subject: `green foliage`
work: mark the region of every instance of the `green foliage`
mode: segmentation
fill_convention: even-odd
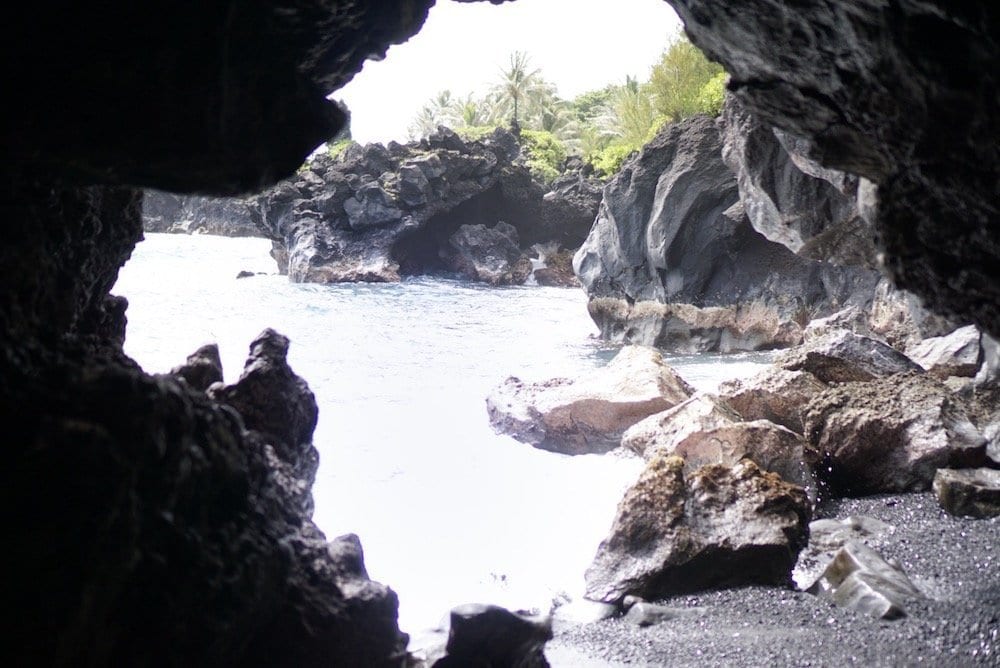
[[[501,113],[509,111],[511,123],[515,125],[520,123],[525,107],[531,104],[533,100],[551,92],[551,86],[547,85],[541,77],[539,69],[530,67],[530,58],[525,52],[516,51],[510,55],[509,67],[501,69],[501,76],[493,90],[496,104]]]
[[[702,88],[699,94],[698,101],[699,106],[703,112],[715,116],[719,115],[721,112],[725,91],[725,87],[728,77],[725,72],[720,72],[711,78]]]
[[[618,142],[610,144],[595,154],[588,156],[587,160],[599,174],[608,177],[619,171],[623,163],[641,147]]]
[[[327,151],[330,158],[336,159],[350,146],[356,143],[351,139],[342,139],[329,145]]]
[[[613,85],[608,85],[603,88],[585,92],[574,98],[570,104],[571,109],[576,115],[579,121],[586,123],[591,123],[603,113],[610,104],[614,93],[617,87]]]
[[[664,53],[659,63],[653,67],[649,84],[657,113],[674,122],[695,114],[708,112],[701,99],[702,90],[708,82],[723,71],[721,66],[708,60],[702,52],[682,36],[678,36],[676,40]]]
[[[527,165],[534,175],[545,183],[550,183],[559,175],[566,158],[566,150],[564,145],[553,133],[543,130],[534,130],[526,129],[521,131],[521,143]]]
[[[467,141],[477,141],[482,139],[492,133],[498,126],[496,125],[473,125],[471,126],[463,126],[454,128],[455,132],[463,139]]]

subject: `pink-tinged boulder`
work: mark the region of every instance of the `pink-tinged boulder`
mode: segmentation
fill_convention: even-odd
[[[808,402],[828,387],[807,371],[792,371],[771,366],[751,378],[726,381],[719,386],[720,397],[745,420],[768,420],[803,434],[802,411]]]
[[[685,476],[682,458],[656,455],[620,503],[608,537],[602,542],[586,574],[586,598],[615,604],[629,594],[651,599],[674,594],[749,583],[788,584],[797,555],[806,542],[811,507],[803,489],[762,470],[750,460],[743,460],[731,467],[711,464]]]
[[[805,435],[824,462],[818,472],[827,477],[832,492],[851,495],[928,490],[938,468],[950,466],[979,466],[985,461],[986,440],[971,422],[962,403],[944,384],[926,374],[908,374],[862,383],[846,383],[826,390],[811,401],[804,412]]]
[[[513,377],[509,378],[491,393],[486,402],[490,421],[495,430],[542,449],[569,454],[601,453],[618,447],[623,433],[631,426],[650,415],[664,411],[687,399],[694,391],[664,360],[655,349],[638,346],[627,346],[606,366],[577,379],[558,378],[535,383],[527,383]]]
[[[794,371],[807,371],[824,383],[834,383],[858,381],[868,381],[898,373],[924,370],[920,366],[901,353],[883,342],[844,330],[838,330],[827,336],[786,352],[776,360],[776,364],[783,369]]]
[[[702,431],[738,422],[741,418],[714,395],[706,393],[700,393],[667,410],[650,416],[630,427],[623,435],[621,441],[622,446],[633,451],[649,460],[658,452],[672,453],[680,442],[689,435]]]
[[[983,355],[980,342],[981,338],[979,330],[972,324],[958,329],[944,336],[928,338],[906,349],[907,355],[915,362],[934,376],[940,378],[946,378],[950,376],[969,377],[975,376],[982,361]]]

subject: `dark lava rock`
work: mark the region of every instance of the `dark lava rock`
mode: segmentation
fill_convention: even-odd
[[[186,363],[170,370],[170,375],[183,379],[192,388],[204,391],[212,384],[218,382],[223,382],[223,368],[217,344],[208,344],[199,348],[186,358]]]
[[[894,619],[905,616],[905,607],[910,600],[924,596],[898,566],[885,561],[875,550],[860,542],[850,541],[836,553],[833,559],[811,591],[819,596],[830,600],[839,606],[853,609],[865,614],[883,619]]]
[[[580,287],[580,283],[575,275],[572,264],[573,260],[573,252],[565,250],[550,250],[540,253],[540,258],[544,265],[534,271],[533,275],[538,285],[550,287]]]
[[[989,468],[965,469],[952,469],[942,468],[936,472],[933,483],[933,489],[942,507],[948,512],[954,515],[981,518],[1000,516],[1000,470]]]
[[[282,458],[297,465],[307,452],[306,459],[319,461],[311,444],[312,435],[318,416],[318,410],[315,398],[305,381],[294,373],[287,363],[289,339],[271,329],[265,329],[250,345],[250,351],[241,376],[235,384],[211,388],[209,395],[218,401],[232,407],[239,413],[247,427],[257,432],[277,449]],[[302,462],[307,469],[315,466]]]
[[[716,465],[706,466],[685,477],[683,459],[678,457],[655,456],[621,501],[609,535],[601,544],[586,576],[586,598],[613,603],[630,594],[650,598],[747,583],[788,584],[798,552],[806,543],[810,506],[804,490],[760,469],[751,461],[744,460],[731,467]]]
[[[740,206],[736,178],[722,160],[722,142],[717,124],[707,117],[694,117],[666,127],[606,186],[601,208],[589,237],[574,259],[574,267],[590,298],[588,309],[605,338],[685,351],[751,349],[783,347],[800,343],[803,314],[819,315],[837,310],[851,301],[868,301],[877,279],[875,272],[807,260],[756,232]]]
[[[162,233],[207,234],[232,237],[264,237],[263,231],[254,224],[250,209],[253,199],[233,197],[213,197],[187,196],[147,189],[143,198],[143,227],[145,232]]]
[[[517,230],[512,226],[502,221],[491,228],[481,225],[462,225],[449,239],[440,252],[446,268],[474,281],[483,282],[493,285],[522,285],[531,273],[531,262],[519,249]]]
[[[935,311],[961,314],[995,335],[1000,333],[1000,283],[994,279],[1000,261],[1000,212],[996,195],[1000,174],[1000,120],[996,65],[1000,58],[1000,9],[995,3],[903,2],[889,6],[878,2],[842,3],[774,3],[769,0],[733,1],[671,0],[693,42],[730,72],[729,87],[742,104],[765,123],[811,142],[811,157],[826,167],[865,177],[878,186],[878,211],[874,224],[881,251],[897,286],[920,294]]]
[[[650,415],[666,410],[688,398],[693,390],[653,349],[628,345],[606,366],[575,379],[558,378],[528,384],[511,376],[490,394],[486,401],[490,422],[495,430],[542,449],[568,454],[604,453],[619,446],[624,430]]]
[[[584,240],[597,206],[597,198],[568,187],[548,193],[532,177],[521,156],[516,137],[500,129],[479,141],[464,141],[452,131],[442,127],[426,139],[404,145],[394,144],[392,151],[378,144],[350,147],[336,158],[320,155],[292,178],[257,198],[254,209],[255,222],[276,244],[280,265],[287,260],[287,273],[293,281],[329,283],[362,281],[377,282],[396,281],[405,275],[456,271],[473,275],[486,258],[471,259],[469,247],[471,240],[460,228],[493,228],[502,220],[513,226],[524,245],[550,241],[574,248]],[[514,275],[519,276],[530,263],[523,262]]]
[[[925,490],[929,489],[937,468],[949,466],[979,466],[985,461],[986,441],[969,419],[962,402],[942,383],[924,374],[900,374],[868,382],[850,382],[826,390],[810,401],[803,415],[806,436],[824,462],[816,473],[826,478],[834,493],[855,494]]]
[[[863,218],[858,206],[858,177],[822,168],[807,157],[808,146],[762,123],[733,96],[727,94],[722,111],[723,159],[735,174],[743,207],[754,229],[770,240],[783,245],[804,257],[842,265],[875,266],[875,241],[871,224]]]
[[[551,622],[548,618],[541,619],[511,612],[498,606],[468,604],[452,609],[450,617],[450,629],[445,656],[433,663],[433,668],[464,668],[476,666],[490,667],[547,668],[549,664],[544,655],[544,644],[552,638]]]
[[[776,361],[777,365],[785,370],[808,372],[822,383],[863,382],[899,373],[922,372],[922,368],[904,355],[881,341],[840,330],[782,354]]]

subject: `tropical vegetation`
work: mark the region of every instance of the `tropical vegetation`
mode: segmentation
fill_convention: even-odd
[[[480,138],[498,126],[511,127],[520,137],[528,165],[536,175],[548,182],[557,176],[568,156],[578,156],[603,175],[610,175],[617,171],[625,160],[656,135],[661,126],[698,113],[719,114],[727,78],[721,66],[708,60],[700,50],[679,34],[673,38],[645,81],[627,76],[623,84],[612,84],[586,92],[570,100],[559,97],[555,88],[532,63],[527,53],[514,52],[498,73],[493,86],[482,95],[455,96],[448,90],[440,91],[425,104],[408,129],[413,139],[429,135],[440,126],[450,127],[467,138]]]

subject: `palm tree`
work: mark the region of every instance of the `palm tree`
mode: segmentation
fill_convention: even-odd
[[[625,144],[638,148],[644,144],[653,130],[658,124],[658,120],[651,97],[645,87],[639,84],[636,78],[627,77],[625,84],[614,91],[607,112],[599,118],[599,126],[608,135],[619,138]]]
[[[457,118],[456,109],[456,104],[449,90],[442,90],[424,105],[408,129],[411,139],[417,139],[432,134],[440,124],[450,127],[456,125]]]
[[[501,70],[501,78],[494,87],[494,92],[498,101],[503,105],[512,107],[512,125],[517,126],[519,122],[519,114],[522,106],[546,88],[541,78],[539,69],[531,69],[529,55],[519,50],[511,54],[509,67]]]

